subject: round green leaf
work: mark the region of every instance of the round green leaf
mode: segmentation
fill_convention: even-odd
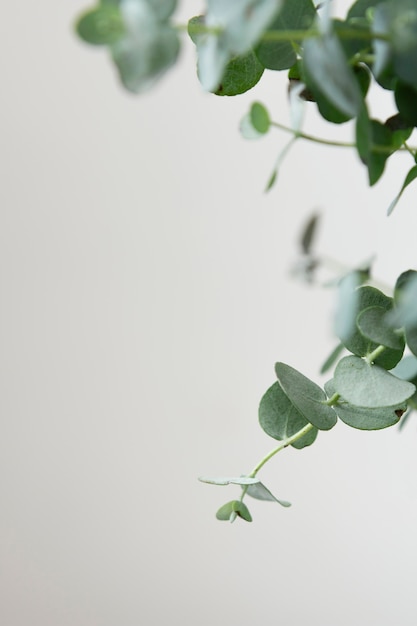
[[[99,7],[84,14],[80,17],[76,25],[77,32],[80,38],[89,43],[95,45],[106,45],[113,44],[122,37],[125,32],[124,22],[119,8],[113,5],[105,5]]]
[[[253,126],[257,132],[263,134],[267,133],[270,127],[270,119],[268,111],[262,104],[258,102],[254,102],[250,109],[250,118]]]
[[[229,502],[224,505],[217,511],[216,516],[217,519],[223,521],[231,521],[233,522],[236,518],[237,515],[246,521],[252,522],[252,518],[250,513],[246,505],[242,501],[234,500]]]
[[[355,311],[352,312],[356,320],[360,312],[370,307],[375,306],[381,307],[387,312],[392,310],[393,300],[374,287],[366,286],[360,286],[356,291]],[[351,330],[346,332],[338,330],[338,336],[347,349],[358,356],[365,356],[380,345],[366,337],[361,333],[356,324]],[[386,369],[391,369],[401,360],[403,351],[387,348],[375,361],[376,364]]]
[[[264,71],[263,65],[261,65],[253,51],[249,51],[246,55],[236,57],[230,61],[226,66],[220,84],[214,92],[217,96],[233,96],[241,94],[253,88],[259,81]]]
[[[334,383],[336,391],[349,403],[359,407],[378,408],[391,407],[395,405],[401,405],[416,392],[415,386],[394,376],[379,366],[369,364],[364,360],[356,356],[348,356],[341,359],[336,368],[334,376]]]
[[[270,436],[278,440],[283,440],[293,435],[306,426],[309,422],[295,407],[291,402],[282,388],[279,382],[275,382],[265,393],[261,400],[259,408],[259,422],[264,431]],[[292,444],[295,448],[300,449],[311,444],[315,441],[317,434],[317,429],[314,428],[308,433]]]
[[[387,312],[383,307],[377,306],[373,306],[361,311],[357,318],[357,324],[359,329],[363,336],[378,344],[397,350],[404,350],[405,342],[403,333],[393,328],[387,318]]]
[[[278,381],[290,402],[299,413],[310,423],[320,430],[329,430],[336,424],[337,416],[333,409],[326,404],[327,400],[325,393],[320,387],[293,368],[283,363],[276,363],[275,369]]]
[[[364,430],[377,430],[389,427],[396,424],[407,409],[406,403],[390,407],[370,408],[359,407],[351,404],[341,398],[334,407],[334,409],[341,420],[348,425],[354,428]],[[325,384],[326,393],[330,396],[334,394],[336,390],[333,381],[331,381]]]

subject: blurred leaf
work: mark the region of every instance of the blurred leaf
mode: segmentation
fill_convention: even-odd
[[[417,357],[413,355],[408,355],[402,359],[392,371],[391,373],[399,378],[412,382],[417,381]]]
[[[275,17],[281,7],[281,0],[227,0],[207,0],[207,11],[205,17],[205,25],[213,31],[218,31],[195,36],[198,58],[198,74],[203,87],[208,91],[215,91],[222,80],[227,65],[232,58],[243,55],[249,51],[258,41],[264,31]]]
[[[316,14],[316,10],[312,0],[292,0],[284,2],[282,9],[276,19],[270,26],[266,32],[273,31],[284,31],[304,29],[308,29],[311,25]],[[296,53],[291,42],[282,42],[266,41],[260,43],[255,51],[260,61],[264,67],[273,70],[280,70],[287,69],[293,66],[297,59]]]
[[[357,290],[360,284],[360,273],[356,270],[346,275],[339,281],[338,288],[336,312],[334,318],[334,327],[336,335],[343,341],[355,333],[356,327],[356,319],[359,301],[359,293]]]
[[[124,35],[125,31],[125,25],[121,13],[117,7],[113,5],[103,5],[85,13],[79,18],[76,25],[76,29],[79,37],[88,43],[95,45],[106,45],[114,43]]]
[[[257,131],[253,125],[250,112],[248,112],[241,120],[239,125],[239,129],[241,134],[244,139],[250,140],[254,140],[259,139],[265,135]]]
[[[350,8],[348,12],[347,19],[357,18],[366,16],[368,10],[376,6],[386,0],[356,0]]]
[[[161,22],[154,11],[147,2],[140,3],[135,0],[124,0],[120,6],[125,24],[127,34],[111,46],[112,57],[119,71],[120,77],[126,89],[136,94],[144,91],[154,84],[157,79],[170,67],[175,63],[179,52],[179,41],[177,30],[167,22]]]
[[[234,500],[229,502],[224,505],[217,511],[216,516],[217,519],[223,521],[229,521],[233,522],[236,518],[237,515],[246,521],[252,522],[252,518],[250,513],[246,505],[242,501]]]
[[[278,503],[284,507],[290,507],[292,504],[286,501],[277,499],[261,482],[260,482],[256,484],[251,485],[246,488],[246,494],[256,499],[266,501],[273,501]]]
[[[367,408],[355,406],[341,399],[338,404],[333,406],[338,416],[343,422],[352,427],[363,430],[374,430],[386,428],[398,423],[407,408],[406,402],[396,406],[379,408]],[[326,393],[331,397],[335,392],[334,381],[329,381],[325,386]]]
[[[293,368],[283,363],[276,363],[275,369],[278,381],[286,396],[297,411],[309,422],[319,429],[324,430],[330,430],[336,423],[337,417],[333,409],[326,404],[327,400],[325,393],[320,387]]]
[[[304,41],[304,69],[308,78],[307,84],[313,86],[323,94],[333,106],[341,112],[350,117],[356,116],[360,110],[362,99],[359,87],[345,56],[336,34],[329,34],[320,38],[316,37],[309,38]]]
[[[401,80],[397,80],[394,93],[395,93],[395,101],[399,112],[404,120],[409,123],[409,125],[413,127],[417,126],[417,88],[407,84]]]
[[[340,360],[334,373],[334,385],[337,392],[349,403],[360,407],[375,408],[384,408],[402,404],[415,393],[416,389],[414,385],[396,377],[377,365],[370,365],[362,358],[355,356],[347,356]]]
[[[306,426],[309,422],[294,406],[278,382],[275,382],[266,392],[261,400],[259,408],[259,422],[264,431],[270,436],[278,440],[283,440],[293,435]],[[300,439],[292,444],[295,448],[300,449],[313,443],[317,435],[317,429],[314,428]]]
[[[391,215],[394,209],[401,197],[406,188],[417,178],[417,164],[411,168],[407,174],[403,184],[400,191],[391,203],[387,211],[387,215]]]
[[[251,105],[250,114],[251,123],[258,133],[263,134],[267,133],[270,127],[270,119],[269,114],[266,108],[260,102],[255,102]]]
[[[313,242],[315,238],[319,221],[319,214],[313,214],[308,220],[305,225],[301,235],[300,242],[303,253],[307,255],[310,254],[312,248]]]
[[[374,12],[373,29],[375,33],[385,34],[389,37],[389,41],[374,40],[374,50],[376,58],[374,65],[374,71],[378,77],[391,61],[398,78],[417,89],[417,5],[415,0],[389,0],[378,5]]]

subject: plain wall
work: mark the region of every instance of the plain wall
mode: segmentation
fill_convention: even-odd
[[[214,511],[239,493],[238,487],[213,487],[197,482],[197,476],[247,473],[275,444],[257,425],[258,400],[274,379],[274,362],[284,361],[320,382],[319,367],[336,342],[332,334],[333,291],[296,281],[290,271],[299,254],[298,239],[303,223],[314,210],[322,214],[317,250],[350,268],[376,254],[375,276],[390,287],[400,271],[416,266],[414,190],[410,189],[390,219],[385,212],[411,164],[406,155],[394,156],[384,179],[373,190],[367,187],[366,173],[353,151],[298,142],[282,165],[276,187],[267,195],[263,191],[277,156],[289,137],[277,130],[258,143],[242,140],[237,126],[253,100],[264,100],[275,120],[289,123],[285,76],[272,73],[251,92],[236,99],[203,94],[196,77],[193,45],[185,38],[180,62],[151,93],[136,97],[122,90],[106,53],[78,42],[70,26],[86,2],[6,3],[3,9],[0,223],[1,322],[0,379],[0,624],[6,626],[216,626],[284,623],[288,626],[414,626],[417,535],[417,434],[414,420],[401,433],[395,428],[370,434],[338,425],[305,451],[285,450],[261,474],[274,494],[294,503],[290,509],[252,500],[253,524],[217,522]],[[337,128],[322,124],[310,106],[306,112],[305,131],[329,137],[352,138],[352,126]],[[373,99],[373,113],[387,116],[393,108],[389,94]],[[179,19],[199,13],[191,0],[182,3]]]

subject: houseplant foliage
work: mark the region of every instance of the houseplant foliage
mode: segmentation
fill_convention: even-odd
[[[413,0],[358,0],[351,5],[344,19],[333,19],[331,1],[314,4],[312,0],[206,0],[205,13],[190,18],[188,25],[175,22],[176,0],[101,0],[97,5],[85,11],[76,22],[76,32],[86,43],[107,48],[125,88],[136,94],[147,90],[175,65],[183,38],[188,34],[196,48],[198,78],[203,89],[219,96],[236,96],[249,90],[261,80],[266,71],[287,72],[293,123],[289,128],[274,120],[264,104],[255,101],[241,123],[241,134],[250,139],[261,137],[277,127],[288,131],[292,137],[283,152],[300,139],[352,147],[367,171],[370,186],[383,177],[386,160],[399,151],[407,152],[410,160],[397,194],[387,209],[390,215],[407,187],[417,178],[417,150],[407,143],[417,123],[417,3]],[[201,477],[203,482],[219,485],[238,485],[240,496],[224,505],[216,512],[219,520],[252,519],[244,497],[277,502],[286,508],[290,504],[275,497],[258,477],[259,470],[277,453],[288,446],[300,449],[313,444],[320,430],[331,430],[339,419],[351,427],[364,430],[376,430],[395,425],[417,407],[417,271],[408,268],[398,278],[391,298],[371,285],[369,271],[352,271],[342,278],[338,285],[339,304],[333,326],[340,342],[322,366],[322,373],[333,371],[323,389],[290,365],[279,362],[275,365],[276,379],[261,398],[259,409],[259,423],[263,430],[279,443],[250,472],[239,476],[215,478]],[[313,105],[328,124],[341,124],[351,121],[355,130],[352,144],[343,144],[310,136],[301,130],[301,107]],[[372,119],[368,111],[367,96],[371,83],[393,93],[397,112],[387,120]],[[302,239],[302,249],[311,271],[315,263],[312,248],[315,223],[313,219],[307,226]],[[280,158],[269,179],[267,190],[276,183]]]

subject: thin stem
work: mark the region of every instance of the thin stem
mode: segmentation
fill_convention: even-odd
[[[275,455],[283,449],[287,447],[302,437],[311,430],[314,426],[309,423],[300,430],[293,435],[281,441],[280,445],[275,448],[262,459],[254,468],[250,474],[247,475],[250,477],[255,477],[259,470]]]
[[[277,122],[271,122],[270,125],[286,132],[294,134],[297,138],[301,138],[320,144],[338,147],[349,148],[355,148],[357,143],[351,142],[346,142],[331,140],[314,136],[300,131],[295,131],[292,128]],[[394,152],[392,148],[388,146],[373,144],[370,149],[374,152],[382,154],[393,154]],[[413,150],[417,151],[417,148],[408,146],[404,146],[395,151],[407,151],[413,154]]]
[[[372,364],[380,354],[386,350],[386,347],[380,344],[377,348],[367,355],[366,354],[365,360],[368,364]]]
[[[339,399],[340,399],[340,394],[336,392],[324,403],[329,406],[333,406],[337,404]]]
[[[313,38],[322,37],[322,33],[316,29],[298,29],[296,30],[270,30],[263,33],[260,39],[263,42],[288,42],[292,41],[301,42],[306,38]],[[371,41],[375,40],[390,41],[390,36],[385,33],[374,33],[364,30],[349,28],[339,29],[336,36],[341,39],[352,40],[358,40]],[[220,26],[207,26],[203,23],[193,23],[192,28],[193,34],[213,34],[217,35],[222,33],[224,28]],[[176,24],[175,28],[180,31],[188,31],[188,24]]]

